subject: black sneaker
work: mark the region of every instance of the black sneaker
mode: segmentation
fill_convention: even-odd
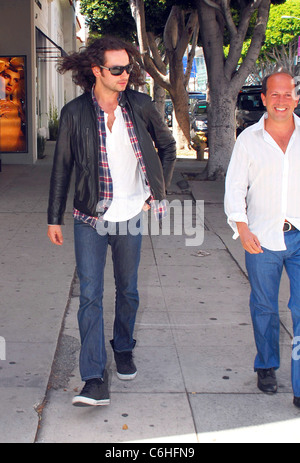
[[[84,387],[79,395],[73,398],[72,404],[77,407],[100,406],[105,406],[110,404],[110,401],[108,389],[108,380],[107,373],[104,374],[104,379],[97,378],[91,379],[86,382]]]
[[[120,352],[118,352],[114,351],[114,356],[117,368],[117,375],[120,380],[127,381],[133,380],[136,378],[137,374],[137,369],[134,363],[133,359],[133,355],[132,351]],[[114,349],[114,344],[111,340],[111,344]]]
[[[261,369],[257,370],[258,378],[258,388],[263,392],[267,394],[273,394],[277,393],[278,388],[276,376],[274,368],[270,368],[272,369]]]
[[[296,407],[300,409],[300,397],[294,397],[294,401],[293,402]]]

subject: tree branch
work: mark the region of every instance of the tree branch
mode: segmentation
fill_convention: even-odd
[[[223,11],[220,5],[219,5],[212,0],[203,0],[205,4],[219,11],[223,14]]]
[[[136,23],[140,51],[145,69],[150,74],[152,78],[156,80],[158,84],[164,88],[169,91],[170,87],[170,83],[168,77],[164,73],[160,71],[154,61],[150,55],[150,47],[148,37],[146,30],[145,9],[143,0],[129,0],[129,4],[131,9],[132,15]],[[152,47],[154,42],[151,42]]]
[[[200,31],[208,74],[209,84],[210,88],[219,88],[220,80],[222,81],[224,74],[224,69],[223,32],[220,27],[217,17],[216,11],[205,2],[201,0],[198,0],[198,13],[200,25]]]
[[[170,92],[171,86],[168,76],[165,75],[159,71],[153,60],[147,52],[143,57],[144,65],[146,70],[149,74],[157,83],[159,85],[164,88],[168,91]]]
[[[166,49],[170,51],[174,51],[176,49],[178,41],[179,33],[178,27],[177,12],[177,8],[178,7],[174,6],[172,8],[165,27],[164,32],[164,41]]]
[[[166,75],[167,71],[167,67],[163,59],[162,55],[159,51],[158,47],[157,42],[153,33],[151,32],[147,32],[148,38],[149,48],[152,54],[153,60],[158,69],[162,74]]]
[[[149,48],[148,39],[146,29],[145,11],[144,4],[144,0],[128,0],[131,9],[132,15],[136,23],[138,39],[140,50],[141,55],[147,52]]]
[[[196,50],[197,42],[198,44],[199,30],[199,21],[194,31],[193,36],[192,46],[188,56],[186,74],[185,72],[184,83],[184,84],[186,88],[188,84],[190,79],[192,68]]]
[[[242,10],[241,14],[241,18],[239,26],[235,34],[231,37],[230,46],[230,50],[225,65],[225,75],[229,81],[236,70],[240,59],[243,46],[252,16],[260,4],[261,4],[262,0],[255,0],[250,3]],[[230,11],[229,13],[232,19]]]
[[[238,71],[234,76],[233,81],[238,81],[242,86],[244,82],[247,77],[252,71],[259,56],[262,44],[264,42],[266,30],[268,22],[271,2],[271,0],[261,0],[259,3],[260,5],[258,9],[258,16],[255,28],[254,28],[252,40],[247,55]]]
[[[186,25],[180,38],[177,49],[177,53],[179,58],[184,56],[184,52],[185,53],[189,43],[194,34],[195,30],[198,26],[199,25],[198,14],[196,10],[193,10],[190,14]],[[198,28],[198,32],[199,34],[199,30]],[[197,37],[198,39],[198,34]]]
[[[237,33],[237,28],[233,20],[230,7],[230,0],[222,0],[222,5],[223,11],[225,18],[231,37],[235,37]]]

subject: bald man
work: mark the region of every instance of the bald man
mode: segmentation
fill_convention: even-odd
[[[294,347],[292,355],[292,380],[294,395],[294,405],[300,409],[300,247],[300,119],[293,113],[299,102],[295,89],[295,82],[292,75],[287,72],[279,72],[267,77],[264,81],[262,91],[262,100],[267,111],[260,121],[247,129],[238,137],[227,174],[226,183],[225,208],[229,224],[235,232],[234,239],[240,237],[246,256],[246,264],[251,286],[250,306],[257,352],[254,368],[258,376],[258,388],[266,394],[275,394],[278,389],[276,371],[280,366],[280,353],[279,338],[280,328],[279,305],[279,289],[284,266],[291,282],[289,307],[292,314],[294,333]]]

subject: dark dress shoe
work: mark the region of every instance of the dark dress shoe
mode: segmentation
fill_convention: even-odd
[[[257,370],[258,378],[258,388],[263,392],[267,394],[273,394],[277,393],[278,388],[276,376],[274,368],[270,368],[272,369],[259,369]]]
[[[294,402],[293,402],[296,407],[300,409],[300,397],[294,397]]]

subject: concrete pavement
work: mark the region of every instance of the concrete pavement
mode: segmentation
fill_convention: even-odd
[[[6,342],[6,361],[0,360],[0,442],[34,442],[37,429],[39,405],[43,402],[64,314],[74,273],[75,264],[73,254],[71,218],[68,214],[65,234],[66,242],[63,248],[55,249],[46,238],[46,228],[47,220],[46,213],[53,145],[49,143],[48,147],[49,155],[34,166],[2,165],[0,176],[0,267],[1,271],[0,290],[0,335]]]
[[[186,247],[186,236],[144,236],[139,279],[141,305],[137,320],[135,358],[139,374],[133,383],[118,381],[109,343],[112,331],[114,304],[114,287],[111,259],[107,265],[104,303],[106,338],[111,389],[111,406],[102,408],[80,409],[71,406],[71,399],[82,387],[78,370],[79,336],[76,317],[79,296],[73,249],[72,216],[72,199],[70,195],[64,230],[65,243],[62,248],[53,247],[46,237],[46,213],[53,144],[47,143],[48,156],[33,166],[4,166],[0,175],[0,265],[1,271],[0,294],[0,336],[6,341],[6,360],[0,360],[0,442],[73,443],[77,442],[112,443],[151,442],[158,443],[253,442],[299,442],[300,413],[293,405],[290,375],[291,335],[290,315],[287,308],[288,284],[284,277],[280,298],[282,326],[281,342],[282,367],[278,373],[279,393],[273,397],[263,395],[256,389],[256,377],[252,368],[255,351],[248,305],[249,287],[240,244],[233,241],[223,210],[224,184],[200,181],[192,174],[205,166],[195,161],[178,160],[169,199],[205,200],[205,227],[204,244],[196,247]],[[178,181],[188,181],[186,192],[179,188]]]

